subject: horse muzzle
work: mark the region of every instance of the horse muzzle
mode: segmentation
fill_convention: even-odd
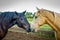
[[[31,32],[31,29],[29,28],[26,29],[27,32]]]
[[[31,32],[35,32],[35,28],[33,27],[31,27]]]

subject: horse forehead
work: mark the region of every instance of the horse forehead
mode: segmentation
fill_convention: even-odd
[[[40,17],[41,17],[41,14],[40,13],[36,13],[35,16]]]

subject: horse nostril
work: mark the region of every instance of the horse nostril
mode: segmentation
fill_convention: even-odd
[[[31,29],[29,28],[28,27],[27,32],[31,32]]]

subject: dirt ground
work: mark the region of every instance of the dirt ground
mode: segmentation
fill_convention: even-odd
[[[8,32],[7,36],[3,39],[6,40],[40,40],[40,38],[38,36],[29,34],[24,33],[12,32]]]
[[[15,32],[10,32],[12,31],[8,32],[8,34],[6,36],[3,40],[55,40],[53,39],[42,38],[36,35],[29,33],[30,34],[25,33]]]
[[[6,36],[3,40],[54,40],[56,39],[52,39],[44,38],[32,33],[28,33],[26,32],[22,29],[21,29],[14,27],[15,28],[10,28]]]

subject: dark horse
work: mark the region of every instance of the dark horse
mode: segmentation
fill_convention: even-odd
[[[2,40],[4,38],[8,31],[8,29],[12,27],[13,25],[17,24],[19,28],[20,27],[24,29],[28,31],[26,32],[30,32],[31,30],[30,29],[30,25],[27,20],[25,16],[25,12],[27,11],[25,11],[21,13],[15,12],[2,12],[0,15],[0,40]]]

